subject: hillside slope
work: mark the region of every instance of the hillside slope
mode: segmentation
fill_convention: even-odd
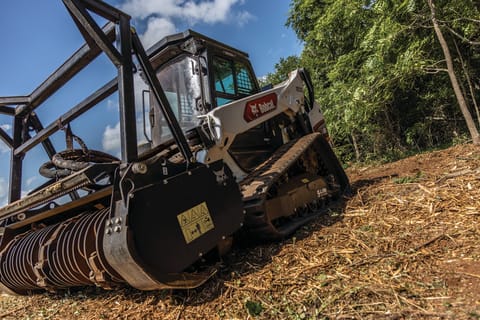
[[[203,287],[188,291],[170,291],[142,292],[129,288],[114,292],[108,292],[92,288],[61,294],[46,294],[29,297],[0,296],[0,319],[210,319],[352,319],[378,318],[391,319],[480,319],[480,148],[467,144],[440,151],[420,155],[378,167],[356,168],[348,171],[354,190],[353,196],[331,210],[329,214],[301,229],[294,236],[280,243],[259,245],[235,250],[226,257],[217,275]]]

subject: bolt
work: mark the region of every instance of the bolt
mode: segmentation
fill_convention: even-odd
[[[244,214],[248,213],[247,212],[244,208],[243,213]]]
[[[227,238],[224,236],[222,236],[222,240],[225,240]]]
[[[130,199],[133,199],[134,198],[134,194],[132,193],[131,193],[128,195]]]
[[[138,163],[134,163],[132,167],[132,171],[137,174],[143,174],[147,173],[148,169],[147,165],[144,163],[140,162]]]
[[[26,215],[25,213],[21,213],[17,215],[17,219],[20,221],[24,220],[26,219]]]
[[[119,225],[123,222],[122,221],[121,217],[117,217],[115,220],[115,224]]]
[[[199,254],[199,257],[202,257],[203,255],[203,253],[201,251]]]
[[[110,235],[112,232],[113,231],[112,228],[107,228],[105,232],[107,235]]]
[[[115,226],[114,229],[115,232],[119,233],[121,231],[121,227],[119,226]]]
[[[108,219],[106,222],[106,226],[108,227],[112,226],[113,222],[112,223],[112,219]]]

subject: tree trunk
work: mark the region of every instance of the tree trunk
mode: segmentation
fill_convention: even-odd
[[[433,0],[427,0],[431,13],[431,20],[433,24],[436,35],[439,41],[443,51],[445,58],[447,66],[448,74],[460,108],[465,120],[474,144],[476,145],[480,145],[480,136],[470,112],[456,76],[455,73],[452,59],[448,45],[444,37],[440,27],[436,18],[436,12],[434,2]]]
[[[352,141],[354,148],[356,160],[358,163],[360,160],[360,152],[357,141],[356,137],[352,132],[351,135]]]
[[[469,92],[474,106],[474,111],[475,109],[478,124],[480,125],[480,110],[478,105],[476,101],[474,89],[465,61],[464,61],[459,48],[456,41],[454,40],[455,47],[461,63],[463,71],[465,75],[467,83],[469,88]]]

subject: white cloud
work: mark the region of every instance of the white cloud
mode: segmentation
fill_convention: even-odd
[[[5,178],[4,177],[0,177],[0,206],[3,206],[7,204],[8,192],[8,184]]]
[[[0,155],[2,155],[6,153],[10,152],[10,147],[1,140],[0,141]],[[12,127],[10,124],[2,124],[1,123],[0,128],[7,132],[11,131]]]
[[[27,190],[22,190],[21,193],[21,198],[23,198],[27,196],[33,189],[29,189]]]
[[[165,36],[178,32],[177,31],[174,24],[169,19],[152,17],[148,21],[146,32],[141,36],[141,40],[144,46],[147,48],[157,42]]]
[[[237,12],[236,17],[235,16],[238,25],[243,26],[250,21],[256,19],[256,17],[247,11],[242,11],[238,13]]]
[[[185,0],[128,0],[122,5],[121,9],[136,18],[144,19],[150,16],[155,15],[159,17],[178,18],[188,21],[192,23],[201,22],[213,23],[218,22],[225,22],[230,16],[232,8],[235,4],[242,4],[244,1],[236,0],[205,0],[201,1]]]
[[[126,0],[120,8],[137,19],[148,19],[146,32],[142,35],[142,41],[147,48],[165,35],[177,32],[173,21],[177,19],[185,21],[192,25],[203,22],[208,24],[221,23],[235,23],[242,27],[249,21],[255,18],[252,14],[244,10],[239,11],[234,10],[234,6],[243,4],[245,0],[139,0]]]
[[[102,147],[104,151],[113,155],[120,159],[121,155],[121,150],[120,127],[120,121],[114,126],[107,125],[104,131],[102,139]],[[136,123],[137,145],[143,144],[147,142],[146,138],[144,137],[143,128],[143,119],[141,116],[137,118]]]
[[[37,176],[33,176],[29,178],[26,181],[26,186],[28,187],[32,186],[33,183],[38,180],[39,177]]]
[[[7,153],[11,151],[10,147],[1,140],[0,141],[0,155],[2,155]]]
[[[108,124],[104,131],[102,140],[102,144],[103,150],[109,153],[113,154],[117,156],[120,154],[121,143],[120,136],[120,124],[119,122],[114,126],[113,127],[109,125]]]
[[[148,90],[148,86],[141,77],[139,73],[134,73],[135,93],[136,119],[136,124],[137,140],[139,145],[146,142],[143,130],[143,116],[142,112],[143,94],[143,90]],[[120,123],[117,122],[114,126],[107,125],[104,130],[102,137],[102,150],[119,158],[121,157],[121,155]],[[118,102],[110,98],[107,102],[107,108],[108,110],[116,108],[118,111]],[[145,109],[148,114],[149,111],[149,106],[147,98]],[[148,115],[146,117],[147,123],[147,127],[149,126],[148,119]]]
[[[200,21],[209,23],[224,22],[229,18],[231,8],[234,4],[238,2],[237,0],[216,0],[212,1],[206,1],[198,3],[191,1],[186,1],[181,12],[180,17],[188,20],[193,24]]]
[[[118,101],[113,99],[108,99],[107,102],[107,110],[110,111],[114,111],[118,112],[119,107],[118,105]]]
[[[2,124],[1,126],[0,124],[0,129],[1,127],[4,131],[8,131],[7,132],[11,130],[12,126],[9,124]]]

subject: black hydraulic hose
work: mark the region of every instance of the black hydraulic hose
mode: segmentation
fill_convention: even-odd
[[[118,161],[120,160],[108,154],[100,151],[92,150],[85,151],[78,149],[73,150],[66,150],[56,154],[52,158],[52,163],[56,166],[60,168],[67,169],[74,171],[78,171],[83,169],[87,167],[90,162],[99,163],[106,163]]]
[[[52,179],[58,177],[63,177],[67,176],[71,174],[71,170],[65,169],[59,169],[54,165],[52,161],[48,161],[40,166],[39,171],[40,175],[41,175],[46,178]]]
[[[119,159],[109,154],[100,151],[92,150],[72,149],[74,150],[66,150],[58,153],[53,156],[51,161],[44,163],[39,169],[39,173],[46,178],[59,178],[67,176],[73,172],[81,170],[93,163],[110,163],[120,161]]]

